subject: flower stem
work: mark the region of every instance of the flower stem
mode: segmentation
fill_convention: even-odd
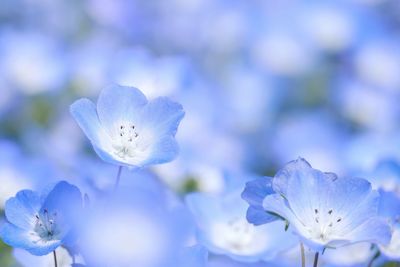
[[[119,166],[117,174],[115,183],[114,187],[114,191],[116,191],[119,185],[121,175],[122,169],[124,167],[120,166]]]
[[[318,265],[319,252],[316,252],[315,254],[313,267],[317,267]]]
[[[57,260],[56,252],[54,249],[53,253],[54,259],[54,263],[55,267],[58,267]]]
[[[372,267],[376,259],[379,258],[380,254],[380,253],[379,249],[376,253],[371,259],[368,264],[368,267]]]
[[[300,242],[301,258],[301,266],[304,267],[305,267],[305,255],[304,246],[302,242]]]

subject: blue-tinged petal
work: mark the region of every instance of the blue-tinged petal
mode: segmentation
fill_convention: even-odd
[[[205,267],[208,259],[208,251],[203,247],[199,245],[195,245],[195,246],[187,248],[184,249],[179,260],[179,267]]]
[[[364,241],[369,242],[386,245],[390,242],[391,236],[391,230],[389,224],[382,218],[374,217],[369,219],[360,225],[348,234],[343,237],[346,239],[351,240],[352,243],[360,242]]]
[[[379,195],[377,191],[371,191],[364,199],[357,203],[352,201],[353,207],[345,212],[338,212],[343,219],[340,225],[337,230],[340,234],[345,234],[351,231],[363,223],[370,218],[377,216],[378,212],[379,199]]]
[[[257,226],[271,222],[272,222],[278,219],[277,217],[265,211],[264,208],[252,207],[253,206],[249,207],[246,213],[246,218],[248,222],[253,224]]]
[[[273,180],[273,190],[283,195],[286,195],[287,186],[288,182],[291,177],[296,175],[299,173],[308,172],[313,170],[311,166],[306,160],[302,158],[298,158],[298,159],[290,162],[285,165],[275,176]]]
[[[147,103],[147,100],[144,94],[138,89],[133,87],[129,87],[116,85],[112,85],[102,90],[99,96],[97,104],[97,111],[101,124],[109,131],[114,131],[119,123],[127,121],[133,123],[137,123],[140,109],[144,107]]]
[[[215,198],[211,196],[205,194],[199,193],[191,193],[186,196],[185,201],[189,209],[192,213],[196,222],[197,222],[200,228],[206,229],[209,223],[213,221],[222,215],[218,204]]]
[[[20,228],[25,229],[32,229],[35,222],[35,215],[39,212],[41,205],[41,201],[40,197],[37,193],[30,190],[23,190],[19,192],[13,197],[6,201],[5,208],[5,214],[8,221],[13,224]]]
[[[290,204],[290,207],[296,216],[304,223],[308,225],[312,225],[314,220],[316,210],[320,212],[329,210],[328,203],[329,198],[333,189],[333,182],[323,173],[317,170],[310,168],[293,174],[288,181],[286,196],[287,200]]]
[[[301,222],[297,219],[292,210],[288,207],[286,202],[284,198],[281,195],[277,194],[272,194],[274,195],[269,195],[265,198],[263,202],[263,206],[265,210],[274,214],[276,214],[285,219],[295,226],[296,228],[301,229],[302,229]]]
[[[261,177],[254,180],[247,182],[244,190],[242,194],[242,198],[248,202],[250,206],[261,207],[264,199],[267,195],[275,193],[272,187],[272,178],[270,177]]]
[[[42,210],[46,209],[50,212],[56,212],[61,215],[64,220],[66,224],[70,225],[78,218],[82,215],[81,212],[83,208],[81,192],[77,187],[68,183],[64,181],[60,181],[62,182],[57,183],[51,192],[47,196],[42,206]]]
[[[27,231],[17,227],[9,223],[5,223],[0,230],[0,235],[3,241],[7,244],[13,247],[25,249],[29,252],[34,255],[39,256],[45,255],[51,252],[61,245],[61,241],[50,241],[46,242],[41,240],[38,236],[34,235],[33,232]]]
[[[392,230],[392,235],[391,240],[389,244],[384,246],[379,244],[379,248],[381,252],[385,257],[390,259],[391,260],[395,260],[399,261],[400,259],[400,225],[399,225]]]
[[[73,103],[70,107],[70,111],[72,115],[80,127],[91,142],[97,149],[102,150],[108,151],[110,148],[110,138],[100,123],[97,113],[96,108],[93,102],[87,99],[79,99]]]
[[[367,180],[359,178],[340,178],[335,181],[335,186],[334,191],[331,197],[330,201],[335,209],[335,211],[343,216],[347,214],[351,213],[356,209],[354,205],[360,205],[367,198],[371,191],[371,184]]]
[[[381,196],[380,200],[379,209],[379,215],[388,218],[393,221],[397,219],[397,220],[400,219],[400,196],[394,192],[385,191],[383,190],[379,190],[380,196]]]
[[[151,101],[144,107],[142,111],[140,120],[139,127],[144,128],[151,129],[155,133],[160,136],[166,135],[170,135],[175,136],[178,127],[180,122],[185,114],[185,113],[181,104],[174,102],[169,99],[165,97],[160,97]]]
[[[143,157],[143,162],[139,162],[139,160],[137,164],[133,164],[136,165],[141,166],[145,166],[153,164],[159,164],[168,162],[174,160],[177,156],[179,152],[179,147],[174,137],[170,136],[166,136],[159,140],[155,144],[151,145],[152,146],[147,149],[149,149],[148,153],[144,159]]]

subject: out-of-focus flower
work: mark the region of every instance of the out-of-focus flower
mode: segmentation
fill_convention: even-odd
[[[284,225],[281,221],[256,227],[248,222],[245,215],[247,207],[246,203],[240,198],[241,188],[228,189],[224,192],[218,195],[214,195],[202,193],[192,193],[186,197],[186,202],[194,215],[199,227],[198,236],[198,241],[205,246],[212,252],[222,255],[226,255],[238,261],[245,262],[254,262],[262,260],[266,260],[274,258],[277,254],[293,246],[295,241],[294,236],[284,230]]]
[[[383,218],[378,217],[379,193],[371,189],[371,185],[367,180],[359,178],[339,178],[331,173],[324,173],[311,167],[303,158],[289,163],[278,173],[279,177],[274,177],[273,186],[277,193],[265,197],[263,204],[265,210],[276,214],[287,220],[294,229],[295,233],[309,246],[318,251],[328,247],[334,248],[359,242],[369,242],[387,244],[391,238],[390,228]]]
[[[135,88],[119,86],[110,86],[101,91],[97,104],[97,108],[89,99],[80,99],[71,105],[71,112],[75,119],[89,139],[97,153],[104,161],[122,166],[141,167],[153,164],[164,163],[172,160],[178,155],[178,147],[174,137],[180,122],[184,115],[184,112],[181,105],[166,98],[157,98],[149,102],[140,90]]]
[[[0,38],[0,44],[2,48],[2,58],[1,63],[6,74],[9,83],[24,93],[29,95],[51,90],[58,89],[65,81],[66,70],[63,55],[59,46],[55,40],[39,33],[27,32],[28,33],[10,34],[4,34]]]
[[[381,190],[380,189],[381,199],[379,210],[379,213],[388,220],[391,226],[392,236],[389,244],[385,245],[379,245],[379,248],[382,254],[388,259],[397,261],[400,260],[400,194],[393,192]]]
[[[319,47],[330,52],[339,52],[349,47],[355,39],[356,29],[355,20],[357,19],[356,14],[351,13],[351,7],[348,5],[343,5],[336,3],[333,4],[319,3],[313,5],[308,3],[303,7],[302,11],[299,16],[303,16],[302,23],[304,23],[306,34],[308,34],[313,42]]]
[[[380,39],[368,42],[358,49],[354,61],[354,68],[361,80],[372,86],[394,92],[399,92],[400,78],[398,74],[400,71],[400,53],[398,49],[398,44],[399,40],[385,40]]]
[[[189,69],[189,65],[184,57],[172,56],[168,56],[157,58],[152,56],[149,51],[142,49],[127,49],[119,52],[113,63],[112,74],[114,82],[123,86],[128,86],[138,88],[150,99],[160,96],[171,96],[183,88],[187,78],[187,73]]]
[[[18,145],[12,141],[3,139],[4,140],[0,140],[0,159],[0,180],[2,181],[2,185],[0,188],[0,207],[4,209],[4,204],[6,200],[15,195],[15,192],[25,189],[30,189],[35,190],[43,187],[51,181],[50,177],[55,176],[55,172],[52,166],[45,159],[41,158],[27,157]]]
[[[189,239],[192,229],[191,219],[185,208],[179,203],[173,204],[167,197],[144,190],[133,189],[126,190],[117,190],[113,196],[99,201],[87,210],[87,215],[83,221],[80,230],[80,246],[85,260],[89,266],[131,266],[152,267],[177,266],[177,260],[184,246]]]
[[[378,249],[372,249],[372,244],[367,242],[361,242],[363,243],[358,243],[334,249],[326,249],[323,256],[323,262],[326,262],[321,266],[338,267],[342,267],[346,266],[351,267],[361,267],[366,265],[374,256]]]
[[[276,125],[272,131],[275,131],[272,135],[270,146],[273,151],[273,159],[279,164],[284,164],[292,159],[300,156],[306,158],[325,169],[331,169],[340,173],[344,171],[344,163],[339,160],[343,153],[343,147],[341,144],[346,141],[346,133],[338,122],[330,114],[323,110],[316,110],[312,112],[296,112],[296,114],[288,114],[281,119]]]
[[[53,189],[47,194],[46,192],[42,195],[30,190],[23,190],[17,193],[15,197],[11,198],[6,202],[5,213],[7,221],[1,228],[0,235],[4,242],[11,246],[24,249],[34,255],[40,256],[45,255],[53,251],[62,245],[73,244],[75,237],[73,229],[77,221],[82,215],[82,203],[81,194],[78,188],[64,181],[61,181],[55,185]]]

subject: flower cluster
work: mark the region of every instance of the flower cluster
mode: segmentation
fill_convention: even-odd
[[[179,124],[185,114],[181,105],[167,98],[157,98],[149,101],[140,90],[132,87],[113,85],[102,90],[96,105],[88,99],[79,99],[71,105],[71,114],[88,138],[98,156],[111,166],[117,165],[118,169],[114,188],[107,188],[102,192],[90,192],[64,181],[47,185],[40,193],[27,189],[19,191],[5,202],[5,221],[0,228],[0,236],[5,243],[15,249],[14,253],[21,263],[29,266],[37,261],[36,266],[114,267],[164,267],[255,266],[266,264],[273,266],[303,266],[314,252],[314,266],[340,263],[337,255],[341,255],[343,263],[362,262],[372,264],[377,260],[400,260],[399,246],[400,242],[400,198],[398,192],[383,189],[375,190],[367,179],[339,177],[335,174],[314,169],[303,157],[289,162],[272,177],[259,177],[246,172],[225,172],[223,190],[216,192],[194,192],[187,194],[183,200],[172,190],[146,171],[147,166],[172,161],[178,154],[178,146],[175,137]],[[362,257],[355,259],[347,252],[354,250],[365,251]],[[133,184],[126,179],[136,180]]]
[[[22,0],[2,0],[0,6],[0,267],[368,267],[392,267],[400,264],[400,0],[260,0],[256,1],[224,0],[88,0],[84,1]]]

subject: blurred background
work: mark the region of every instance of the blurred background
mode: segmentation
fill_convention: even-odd
[[[343,175],[371,175],[380,164],[400,161],[400,2],[396,0],[337,0],[333,1],[259,0],[246,1],[232,0],[169,0],[165,1],[125,0],[72,0],[68,1],[36,0],[2,0],[0,10],[0,207],[4,207],[4,201],[22,188],[38,188],[54,180],[65,179],[81,186],[83,192],[98,192],[113,184],[116,168],[102,163],[94,154],[88,142],[69,114],[69,105],[78,98],[85,96],[95,101],[100,90],[113,83],[137,87],[149,97],[167,96],[183,104],[186,114],[177,135],[182,152],[174,162],[152,168],[152,175],[158,176],[178,192],[200,191],[215,192],[222,190],[224,173],[242,171],[271,176],[287,162],[301,156],[317,168]],[[2,245],[0,249],[0,266],[16,266],[10,249]],[[400,177],[396,175],[397,182],[379,180],[386,186],[398,186]]]

